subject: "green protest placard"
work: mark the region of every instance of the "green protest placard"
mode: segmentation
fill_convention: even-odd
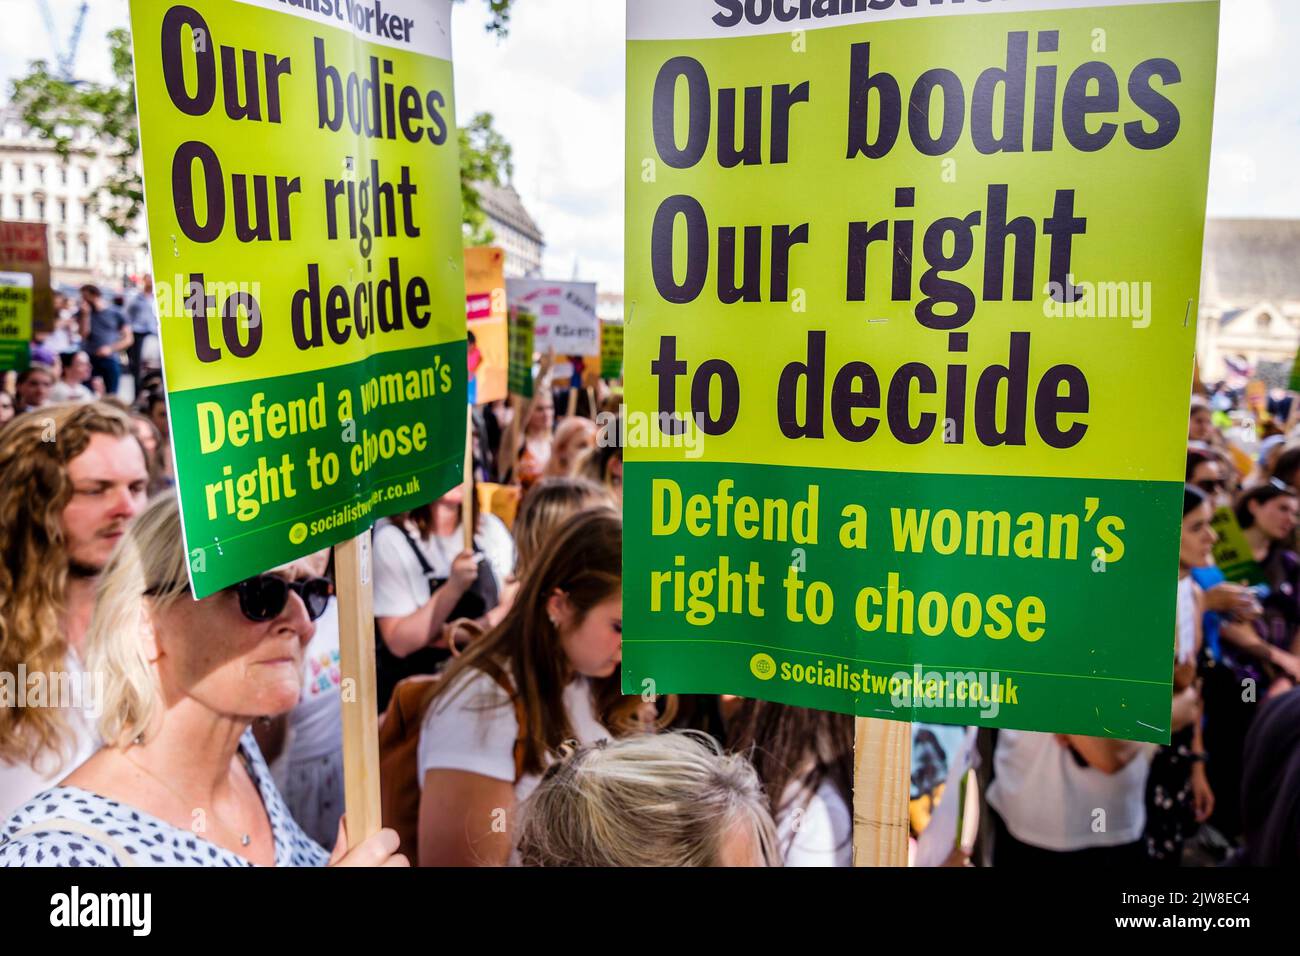
[[[291,4],[268,0],[131,0],[131,14],[146,197],[178,487],[195,594],[202,597],[253,573],[355,536],[379,518],[428,502],[461,480],[467,364],[458,154],[449,41],[450,0]]]
[[[1086,3],[758,4],[688,0],[628,0],[626,298],[638,307],[627,335],[623,691],[729,693],[866,716],[1164,741],[1169,735],[1175,599],[1186,432],[1214,93],[1218,13],[1217,2]]]
[[[1215,563],[1230,582],[1254,585],[1266,583],[1266,576],[1257,561],[1232,508],[1223,506],[1215,511],[1212,521],[1212,526],[1218,537],[1213,549]]]
[[[29,364],[30,342],[32,335],[33,301],[33,276],[27,273],[0,272],[0,371],[24,369]]]
[[[1287,388],[1293,392],[1300,392],[1300,351],[1298,351],[1289,377]]]
[[[535,317],[531,311],[523,306],[512,304],[509,309],[509,354],[508,387],[510,393],[529,400],[533,397],[533,368]]]
[[[45,222],[0,221],[0,271],[27,275],[31,278],[32,332],[52,332],[54,327],[55,315],[48,244],[48,226]]]
[[[624,351],[624,327],[622,322],[606,322],[602,324],[601,339],[601,355],[602,361],[601,378],[608,380],[620,379],[623,375]]]

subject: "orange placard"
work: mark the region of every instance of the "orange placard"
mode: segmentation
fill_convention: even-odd
[[[507,391],[508,347],[507,306],[504,272],[504,251],[496,247],[472,247],[464,250],[466,286],[466,313],[468,334],[473,336],[469,348],[469,375],[468,382],[469,400],[475,404],[484,404],[506,398]]]

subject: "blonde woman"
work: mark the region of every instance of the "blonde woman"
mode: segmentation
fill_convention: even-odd
[[[232,866],[405,865],[404,857],[394,857],[397,835],[385,830],[348,852],[342,829],[333,858],[304,834],[288,812],[249,729],[257,718],[287,713],[298,702],[303,651],[330,599],[330,582],[314,574],[308,561],[283,566],[195,602],[191,595],[176,499],[168,494],[145,509],[103,571],[86,643],[88,669],[106,675],[100,733],[106,745],[58,785],[38,795],[0,827],[0,866]]]
[[[724,754],[712,738],[695,731],[657,735],[640,735],[576,751],[549,771],[522,810],[518,841],[518,861],[525,866],[576,867],[740,867],[780,865],[775,825],[755,769],[741,756]]]
[[[550,546],[557,531],[571,517],[581,511],[614,504],[611,497],[600,485],[586,479],[570,477],[548,477],[536,484],[524,498],[513,527],[516,555],[514,578],[522,581],[534,560]]]
[[[583,455],[597,445],[597,426],[593,420],[585,417],[572,416],[561,419],[555,431],[551,456],[543,472],[543,477],[566,477],[574,474]]]

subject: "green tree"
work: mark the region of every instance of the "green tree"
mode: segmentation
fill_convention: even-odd
[[[490,244],[494,238],[481,205],[480,184],[489,183],[500,185],[511,178],[513,172],[512,147],[494,127],[492,113],[478,113],[459,129],[461,185],[465,245],[479,245]]]
[[[489,10],[490,18],[486,26],[487,31],[503,37],[508,33],[510,15],[515,0],[486,0]]]
[[[494,128],[492,113],[481,113],[475,115],[459,129],[460,162],[464,241],[467,246],[489,244],[495,239],[481,205],[480,185],[486,183],[499,186],[511,178],[513,171],[511,144]],[[507,36],[511,11],[515,0],[486,0],[490,16],[485,30],[500,37]]]
[[[32,61],[27,74],[12,82],[11,99],[25,123],[65,161],[87,146],[78,139],[89,133],[108,154],[112,169],[91,199],[92,209],[120,237],[135,225],[143,207],[143,184],[137,161],[139,143],[130,31],[122,27],[108,33],[113,76],[109,83],[67,82],[55,74],[45,60]],[[512,176],[511,147],[494,127],[491,113],[478,113],[459,130],[464,233],[468,244],[491,242],[492,235],[481,207],[477,184],[488,182],[498,185]],[[514,0],[486,0],[490,17],[485,29],[499,36],[505,37]]]
[[[91,201],[94,209],[116,235],[122,236],[133,225],[143,207],[143,186],[135,159],[139,151],[139,134],[135,111],[135,93],[130,35],[124,27],[109,32],[108,36],[114,80],[106,84],[83,82],[71,84],[57,76],[43,59],[32,62],[26,75],[14,81],[10,100],[20,110],[23,120],[38,136],[49,141],[56,154],[65,160],[87,147],[77,139],[88,131],[105,150],[112,164],[110,172]]]

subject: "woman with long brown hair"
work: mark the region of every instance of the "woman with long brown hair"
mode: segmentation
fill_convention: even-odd
[[[478,508],[476,499],[472,502],[473,550],[465,550],[461,520],[464,486],[457,486],[432,503],[380,523],[374,534],[374,611],[379,638],[377,645],[378,706],[383,711],[397,682],[409,676],[434,673],[450,654],[448,624],[465,618],[489,627],[500,621],[514,591],[509,581],[515,562],[514,543],[502,520]]]
[[[622,522],[614,511],[602,509],[579,513],[563,527],[544,556],[537,557],[505,619],[447,667],[424,714],[416,770],[422,791],[419,816],[419,861],[421,865],[504,865],[509,858],[515,805],[533,791],[558,747],[572,739],[588,745],[611,736],[599,717],[600,682],[617,678],[621,657],[622,607],[621,564]]]
[[[748,699],[742,702],[728,724],[728,749],[751,759],[762,781],[777,828],[778,848],[786,866],[850,866],[852,862],[852,794],[854,729],[853,716]]]

